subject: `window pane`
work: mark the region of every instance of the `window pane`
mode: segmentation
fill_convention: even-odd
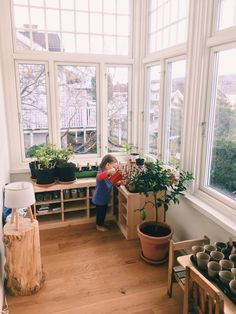
[[[219,18],[218,28],[219,30],[234,26],[236,25],[236,1],[234,0],[220,0],[219,7],[220,5],[218,20]]]
[[[30,10],[31,20],[32,27],[37,28],[35,29],[40,29],[45,30],[45,23],[44,10],[42,9],[34,8]]]
[[[166,116],[167,126],[167,133],[165,154],[166,154],[165,162],[173,166],[180,166],[181,140],[181,135],[182,117],[184,100],[185,80],[185,75],[186,61],[184,60],[173,62],[168,64],[168,71],[167,83],[168,81],[167,100]]]
[[[47,9],[46,12],[46,17],[47,29],[50,30],[59,31],[60,29],[59,14],[59,10]]]
[[[77,154],[92,154],[97,153],[97,141],[96,118],[97,97],[96,96],[96,68],[91,66],[59,65],[58,67],[58,78],[59,100],[60,119],[61,143],[62,147],[66,147],[68,144],[72,144],[74,152]]]
[[[117,152],[122,151],[123,144],[127,144],[128,140],[128,68],[124,67],[107,67],[107,89],[108,109],[107,107],[108,115],[108,152]]]
[[[149,53],[153,52],[153,41],[154,43],[153,36],[157,36],[156,40],[155,51],[170,47],[178,44],[186,42],[187,38],[188,18],[189,0],[166,0],[164,1],[149,1],[149,17],[148,42],[149,40],[148,51]]]
[[[212,100],[214,108],[214,120],[209,124],[212,125],[213,131],[212,147],[210,149],[210,157],[209,159],[210,163],[209,176],[207,182],[211,187],[235,199],[236,187],[236,65],[235,61],[236,49],[220,52],[216,55],[218,62],[218,67],[216,75],[217,77],[217,81],[214,94],[212,96]]]
[[[145,120],[145,137],[147,140],[145,150],[146,153],[157,156],[158,152],[157,146],[158,144],[158,135],[159,113],[159,108],[160,86],[160,65],[152,66],[147,68],[147,82],[146,97]]]
[[[89,39],[88,35],[84,35],[82,34],[77,36],[77,48],[78,52],[83,53],[88,53],[89,51]]]
[[[16,39],[14,49],[22,51],[27,50],[72,52],[98,54],[129,55],[131,31],[130,20],[131,22],[130,5],[131,0],[47,0],[31,0],[23,1],[19,0],[13,3],[15,28]],[[86,42],[85,48],[78,44],[78,35],[84,35]],[[56,43],[51,44],[47,41],[52,40],[53,32],[57,34]],[[109,35],[112,35],[110,42],[112,47],[109,47],[108,40]]]
[[[73,33],[74,29],[74,16],[73,12],[63,11],[61,13],[61,23],[62,31],[72,31]]]
[[[31,146],[41,144],[46,142],[48,138],[48,109],[47,98],[46,79],[46,75],[45,66],[40,64],[19,64],[18,67],[19,75],[20,97],[21,117],[22,121],[22,125],[24,137],[24,144],[25,154],[27,158],[27,151]]]
[[[76,31],[79,32],[84,33],[88,33],[89,28],[88,27],[88,13],[84,12],[80,12],[76,13]]]

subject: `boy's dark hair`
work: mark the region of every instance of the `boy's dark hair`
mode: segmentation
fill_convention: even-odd
[[[116,158],[117,157],[112,156],[114,155],[108,154],[104,156],[100,164],[100,167],[103,172],[105,168],[105,167],[107,163],[118,162]]]

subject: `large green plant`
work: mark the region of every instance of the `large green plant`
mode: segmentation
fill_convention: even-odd
[[[154,201],[153,202],[145,200],[144,206],[140,210],[140,216],[143,221],[146,217],[145,207],[148,203],[152,203],[155,208],[156,214],[156,223],[158,223],[158,212],[159,208],[163,206],[165,215],[164,216],[164,221],[166,218],[166,212],[171,202],[175,204],[179,204],[179,197],[187,188],[187,183],[194,179],[191,173],[187,171],[171,169],[166,169],[160,161],[156,159],[156,162],[150,163],[145,167],[131,176],[129,184],[132,186],[135,192],[143,193],[147,197],[150,192],[152,192]]]
[[[69,160],[73,155],[74,154],[72,145],[68,145],[67,148],[65,148],[57,149],[56,154],[56,158],[59,163],[60,164],[64,164],[68,162]]]

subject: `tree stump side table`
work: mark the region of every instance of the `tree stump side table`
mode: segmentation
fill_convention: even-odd
[[[40,248],[39,228],[37,219],[32,221],[28,218],[25,218],[20,221],[19,231],[15,229],[15,224],[7,223],[4,227],[4,233],[3,240],[5,247],[5,258],[6,256],[5,266],[6,288],[9,293],[13,295],[30,295],[36,293],[42,286],[45,280],[45,275],[42,268]]]

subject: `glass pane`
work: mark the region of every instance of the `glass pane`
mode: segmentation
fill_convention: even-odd
[[[20,97],[21,117],[22,121],[22,125],[24,137],[24,142],[25,154],[27,158],[27,151],[31,146],[46,143],[48,138],[48,107],[47,100],[46,77],[45,65],[33,64],[19,64],[18,67],[19,75]]]
[[[45,3],[45,7],[52,8],[59,8],[59,0],[46,0]]]
[[[107,107],[108,115],[108,152],[118,152],[122,151],[122,145],[127,144],[128,140],[128,68],[124,67],[107,67],[107,95],[108,109]]]
[[[234,0],[220,0],[219,19],[219,24],[218,28],[219,30],[234,26],[235,24],[236,26],[236,1]]]
[[[102,54],[103,52],[103,45],[102,36],[94,35],[93,34],[90,38],[90,48],[92,53],[98,54]]]
[[[103,11],[102,10],[102,0],[90,0],[90,11],[99,12]]]
[[[86,35],[80,34],[82,35],[77,35],[77,51],[81,53],[89,53],[89,37],[90,36]]]
[[[61,8],[64,9],[72,9],[73,11],[74,7],[74,0],[61,0]]]
[[[92,13],[90,16],[90,29],[91,33],[100,34],[102,33],[102,15],[100,14]]]
[[[47,50],[46,49],[46,37],[45,33],[40,32],[36,31],[37,32],[32,32],[32,50],[39,51]]]
[[[73,32],[75,31],[74,26],[74,13],[69,11],[62,11],[61,14],[61,23],[62,31],[69,31]]]
[[[104,12],[109,13],[115,13],[116,11],[116,1],[114,0],[103,0],[103,2]]]
[[[76,4],[76,9],[79,10],[83,10],[88,11],[88,0],[75,0]]]
[[[116,41],[115,37],[111,36],[104,36],[104,53],[107,54],[115,55],[116,53]]]
[[[157,146],[158,142],[158,135],[159,113],[159,108],[160,86],[160,65],[155,65],[157,66],[152,66],[148,68],[147,73],[147,94],[145,114],[146,118],[145,128],[145,132],[147,140],[145,151],[149,154],[157,156],[158,152]]]
[[[65,52],[75,52],[75,36],[74,34],[62,33],[62,51]]]
[[[120,14],[127,14],[128,16],[129,12],[129,2],[131,1],[127,0],[117,0],[117,13]]]
[[[117,35],[129,35],[129,17],[123,16],[117,16]]]
[[[155,51],[170,47],[181,43],[186,42],[187,38],[188,20],[189,0],[167,0],[163,1],[159,1],[156,8],[156,1],[149,1],[149,6],[150,18],[148,34],[149,40],[149,53],[153,52],[154,45],[152,44],[154,39],[150,39],[153,35],[155,24],[158,31],[156,34],[157,38],[156,40]],[[178,29],[175,25],[177,24],[178,24]]]
[[[45,30],[45,21],[44,10],[42,9],[37,8],[33,8],[30,10],[31,22],[32,28],[37,29]]]
[[[97,141],[96,118],[97,97],[96,94],[96,68],[91,66],[61,65],[57,66],[58,72],[59,105],[60,117],[61,143],[62,147],[67,147],[68,144],[72,144],[74,152],[77,154],[92,154],[97,153]]]
[[[184,60],[173,62],[168,64],[168,75],[167,80],[170,87],[167,95],[168,99],[167,117],[167,142],[166,153],[167,155],[166,162],[171,165],[176,167],[180,166],[181,140],[181,133],[182,119],[184,99],[185,83],[186,61]]]
[[[115,35],[116,33],[116,17],[115,15],[111,15],[105,14],[104,17],[104,34],[108,34]]]
[[[236,49],[232,49],[218,53],[218,60],[217,83],[215,92],[212,96],[214,109],[213,134],[213,141],[211,149],[210,164],[210,171],[208,180],[208,184],[213,188],[235,199],[236,183],[236,105],[236,65],[235,61]]]
[[[18,28],[25,28],[29,27],[29,13],[28,8],[23,7],[19,7],[15,6],[14,9],[15,27]]]
[[[30,4],[33,6],[44,6],[44,0],[30,0]]]
[[[61,42],[61,34],[59,33],[54,33],[50,32],[49,34],[48,32],[48,50],[51,51],[62,51]]]
[[[27,5],[28,4],[28,0],[14,0],[14,2],[13,0],[14,4]]]
[[[117,40],[117,55],[128,55],[129,48],[128,44],[129,46],[129,41],[127,37],[118,37]]]
[[[88,33],[89,30],[88,25],[88,13],[84,12],[77,12],[76,15],[76,31],[79,32],[84,33]]]
[[[59,31],[60,29],[59,14],[59,10],[47,9],[46,12],[46,17],[47,29],[50,30]]]
[[[16,42],[17,50],[29,50],[31,49],[31,45],[30,32],[22,31],[20,31],[16,30]]]

